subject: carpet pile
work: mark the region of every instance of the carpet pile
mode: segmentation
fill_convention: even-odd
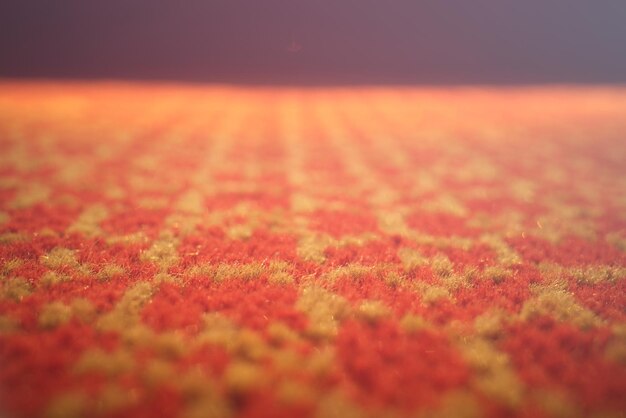
[[[511,88],[493,89],[345,88],[307,89],[206,86],[4,82],[0,87],[0,413],[1,417],[180,417],[184,418],[255,417],[625,417],[626,402],[626,90],[603,88]]]

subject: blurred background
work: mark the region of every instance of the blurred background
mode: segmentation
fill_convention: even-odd
[[[23,0],[0,2],[0,77],[11,78],[155,80],[255,84],[339,85],[360,84],[526,84],[549,83],[626,83],[626,0],[543,0],[507,1],[409,0],[405,1],[359,0],[267,0],[257,1],[223,0],[202,1],[126,0],[91,1],[81,0]]]

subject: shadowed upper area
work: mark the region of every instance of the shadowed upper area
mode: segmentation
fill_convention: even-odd
[[[53,78],[159,80],[256,84],[319,85],[365,84],[518,84],[545,83],[623,83],[626,78],[626,3],[619,0],[592,2],[581,0],[498,2],[483,0],[469,2],[443,1],[406,1],[386,2],[370,0],[325,1],[269,0],[258,2],[231,0],[173,2],[153,0],[93,2],[71,0],[44,2],[30,1],[0,3],[0,76],[12,78]]]

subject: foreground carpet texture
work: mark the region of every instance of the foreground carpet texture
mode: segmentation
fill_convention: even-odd
[[[0,89],[0,416],[18,417],[623,417],[626,407],[626,89],[270,89],[99,84],[4,84]]]

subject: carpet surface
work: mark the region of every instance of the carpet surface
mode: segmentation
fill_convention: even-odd
[[[0,92],[0,417],[31,417],[624,417],[626,404],[626,90],[617,88],[433,89],[394,88],[278,89],[162,85],[3,83]]]

